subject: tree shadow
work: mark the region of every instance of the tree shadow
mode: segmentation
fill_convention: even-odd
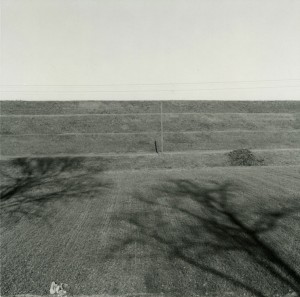
[[[299,196],[289,200],[289,204],[279,207],[269,199],[265,207],[261,207],[258,199],[256,208],[247,207],[241,201],[240,196],[244,190],[231,182],[216,182],[212,181],[207,184],[200,184],[187,180],[172,180],[161,187],[154,189],[155,197],[153,193],[149,196],[136,193],[135,198],[140,204],[140,210],[133,213],[126,213],[115,218],[122,221],[127,235],[121,240],[116,240],[110,251],[110,256],[134,243],[154,249],[159,254],[162,250],[171,263],[178,260],[194,268],[207,274],[213,275],[215,280],[224,281],[233,288],[237,288],[251,295],[260,297],[273,295],[272,286],[276,285],[281,296],[290,290],[300,294],[300,286],[299,259],[293,259],[286,250],[281,249],[282,244],[288,237],[292,243],[292,238],[300,227],[299,221],[300,207]]]
[[[79,199],[83,201],[101,193],[101,191],[110,186],[110,182],[104,179],[101,175],[103,168],[97,169],[92,169],[85,166],[82,158],[61,157],[57,158],[19,158],[6,162],[0,172],[1,181],[0,190],[0,201],[1,225],[6,228],[14,225],[22,219],[26,219],[31,220],[37,218],[43,218],[43,222],[47,222],[50,214],[47,206],[52,202],[59,201],[62,207],[66,207],[69,202],[75,199]]]

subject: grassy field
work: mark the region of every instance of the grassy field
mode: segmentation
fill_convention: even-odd
[[[108,114],[104,115],[66,115],[36,116],[22,115],[12,116],[1,116],[0,133],[4,135],[43,134],[82,133],[112,133],[116,132],[121,133],[156,132],[160,132],[161,127],[159,114],[151,114],[111,115]],[[294,130],[300,128],[300,113],[251,113],[211,113],[177,114],[163,114],[163,128],[164,132],[226,131],[233,131],[246,130],[253,131],[257,130],[266,131],[283,130]]]
[[[6,117],[1,117],[1,123],[0,128],[1,134],[6,135],[15,134],[19,135],[26,134],[52,134],[75,133],[113,133],[117,131],[120,133],[156,132],[160,132],[160,115],[134,114],[136,115],[79,115],[59,116],[55,115],[49,116],[28,116]],[[295,121],[293,117],[285,120],[289,121],[293,125]]]
[[[192,101],[185,100],[155,101],[116,101],[111,101],[42,101],[1,101],[1,114],[18,114],[22,115],[49,114],[111,114],[134,113],[160,113],[161,109],[160,103],[162,102],[163,106],[163,112],[170,113],[189,113],[193,112],[202,113],[300,113],[300,104],[296,101],[200,101],[196,100]]]
[[[111,114],[134,113],[151,113],[160,111],[160,101],[153,102],[149,101],[129,101],[125,102],[117,101],[78,101],[45,101],[41,102],[33,101],[1,101],[1,113],[9,115],[9,114],[16,115],[16,114],[23,115],[28,115],[67,114],[71,115],[78,114]],[[288,106],[289,110],[299,110],[296,104],[291,104],[295,106]],[[286,104],[284,104],[284,111],[287,107]]]
[[[182,168],[191,169],[207,167],[215,167],[230,166],[230,160],[228,155],[230,151],[226,150],[215,151],[207,150],[208,151],[177,152],[160,154],[154,153],[145,154],[145,153],[138,154],[134,153],[130,154],[103,154],[97,155],[89,154],[77,156],[78,155],[68,155],[64,154],[55,156],[58,160],[66,156],[75,157],[85,166],[96,168],[100,167],[106,170],[126,170],[161,169],[178,169]],[[280,149],[268,150],[252,150],[252,151],[256,158],[264,160],[264,164],[268,166],[300,165],[300,149]],[[10,165],[5,160],[11,159],[11,157],[2,157],[3,163],[0,160],[0,165],[5,167]]]
[[[31,156],[61,154],[79,154],[77,155],[94,154],[123,153],[155,153],[155,139],[159,144],[160,137],[159,133],[149,133],[145,134],[134,133],[130,134],[85,134],[65,135],[61,134],[53,135],[37,135],[1,136],[1,153],[5,156],[14,156],[27,155]]]
[[[132,293],[163,293],[172,296],[224,296],[233,294],[237,296],[283,296],[291,289],[300,292],[300,213],[300,166],[278,167],[224,167],[193,169],[103,171],[102,165],[83,158],[45,158],[41,159],[16,159],[7,163],[2,160],[1,235],[1,295],[22,294],[47,294],[52,280],[69,283],[73,294],[80,295],[102,294],[121,295]]]
[[[205,132],[183,133],[178,132],[172,133],[164,133],[164,147],[166,151],[182,151],[205,150],[239,149],[239,148],[262,149],[275,148],[279,149],[288,148],[296,148],[300,147],[300,130],[282,131],[278,130],[270,131],[245,131],[241,130],[239,131],[213,131]]]
[[[1,101],[0,117],[1,155],[8,157],[58,155],[98,155],[112,153],[129,154],[136,153],[177,152],[228,150],[244,148],[251,149],[298,149],[300,145],[300,103],[295,101],[239,101],[127,101],[69,101],[63,102]]]

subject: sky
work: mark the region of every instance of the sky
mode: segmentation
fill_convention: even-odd
[[[1,100],[151,100],[174,99],[227,100],[300,100],[300,0],[42,0],[1,0]]]

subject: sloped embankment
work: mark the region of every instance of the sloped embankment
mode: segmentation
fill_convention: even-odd
[[[122,102],[114,101],[39,102],[13,101],[9,102],[1,102],[1,157],[32,156],[59,156],[67,155],[90,156],[102,156],[106,162],[114,162],[114,157],[109,161],[107,155],[125,155],[119,158],[120,162],[126,163],[129,158],[134,163],[142,157],[130,158],[130,154],[146,155],[145,163],[149,159],[155,163],[159,162],[166,163],[167,168],[172,163],[181,164],[183,158],[188,164],[191,158],[195,164],[206,166],[226,166],[226,158],[219,151],[229,151],[234,149],[245,148],[256,150],[268,160],[268,165],[281,165],[298,164],[298,154],[300,147],[300,102],[290,101],[265,102],[245,101],[236,102],[224,101],[134,101]],[[165,153],[165,157],[155,158],[156,153]],[[193,152],[202,152],[196,156]],[[174,157],[173,153],[182,153]]]

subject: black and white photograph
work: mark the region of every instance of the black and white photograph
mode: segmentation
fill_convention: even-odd
[[[300,0],[0,0],[0,75],[0,296],[7,297],[300,297]]]

